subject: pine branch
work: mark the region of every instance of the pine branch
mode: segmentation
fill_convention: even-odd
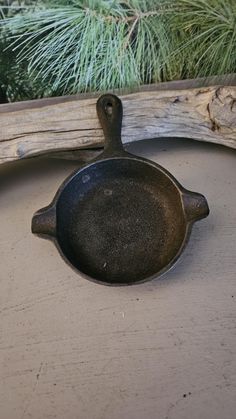
[[[117,87],[132,86],[151,81],[160,81],[160,74],[152,71],[153,67],[157,66],[156,60],[159,59],[161,49],[158,44],[158,39],[152,26],[160,20],[168,7],[163,8],[163,2],[153,8],[155,2],[133,1],[128,5],[117,1],[114,7],[108,2],[100,2],[98,9],[95,2],[89,2],[81,7],[59,7],[51,9],[44,9],[19,15],[5,22],[5,27],[13,33],[12,49],[17,52],[18,62],[27,61],[30,74],[34,79],[41,78],[45,84],[49,84],[55,93],[73,93],[94,90],[104,90]],[[134,28],[140,35],[140,42],[134,39]],[[152,63],[151,68],[149,64],[150,59]],[[158,26],[163,30],[163,25]]]
[[[11,43],[11,47],[16,55],[18,64],[26,64],[31,80],[47,87],[45,94],[70,94],[88,91],[103,91],[109,89],[137,86],[141,84],[178,79],[227,73],[236,71],[236,4],[235,0],[162,0],[129,0],[125,1],[97,0],[60,0],[56,2],[47,0],[38,3],[33,9],[27,8],[13,17],[4,21],[3,29]]]

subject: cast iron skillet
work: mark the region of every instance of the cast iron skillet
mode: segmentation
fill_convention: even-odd
[[[169,172],[154,162],[130,154],[124,150],[121,142],[122,104],[119,98],[114,95],[107,94],[100,97],[97,102],[97,113],[105,135],[105,148],[100,156],[74,173],[62,184],[51,204],[35,213],[32,220],[32,232],[53,240],[64,259],[78,271],[93,281],[109,285],[122,285],[142,282],[159,276],[172,267],[184,249],[194,222],[207,216],[209,212],[207,201],[203,195],[185,190]]]

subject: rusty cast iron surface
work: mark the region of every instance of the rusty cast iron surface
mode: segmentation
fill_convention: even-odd
[[[67,179],[59,189],[51,204],[35,213],[32,220],[32,232],[46,238],[53,240],[62,256],[70,265],[89,279],[108,285],[120,285],[133,284],[157,277],[172,267],[179,257],[186,244],[194,222],[207,216],[209,212],[207,201],[203,195],[185,190],[168,171],[151,161],[130,154],[123,149],[121,138],[122,114],[122,103],[116,95],[106,94],[99,98],[97,104],[97,113],[105,135],[105,147],[103,153],[89,164],[85,165]]]

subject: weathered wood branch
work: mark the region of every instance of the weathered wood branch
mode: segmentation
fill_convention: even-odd
[[[236,148],[236,85],[236,81],[234,76],[232,85],[219,85],[199,87],[199,82],[189,81],[168,83],[143,87],[138,91],[130,93],[122,92],[121,96],[124,108],[124,114],[122,136],[124,143],[145,139],[169,137],[181,137],[221,144],[229,147]],[[78,95],[64,97],[44,99],[0,105],[0,163],[53,152],[93,148],[97,148],[103,146],[103,134],[97,118],[95,105],[98,95]]]

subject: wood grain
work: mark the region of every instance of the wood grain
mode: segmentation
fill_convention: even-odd
[[[134,141],[146,139],[169,137],[181,137],[221,144],[236,149],[236,86],[219,86],[219,85],[199,87],[193,81],[187,82],[179,82],[179,88],[176,82],[144,87],[138,91],[129,93],[122,92],[121,97],[124,108],[124,115],[122,137],[125,144]],[[103,143],[103,134],[96,113],[96,105],[97,95],[80,95],[65,97],[44,99],[4,105],[0,105],[0,121],[1,125],[0,138],[0,163],[16,160],[39,155],[65,151],[102,147]]]

